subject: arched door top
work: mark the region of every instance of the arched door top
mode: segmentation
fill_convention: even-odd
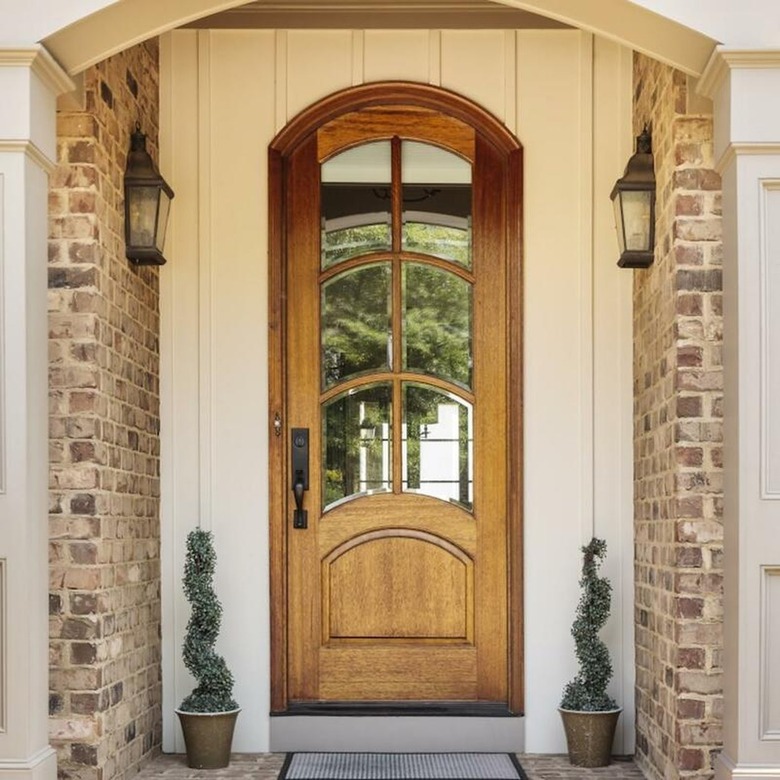
[[[454,118],[476,129],[503,154],[508,154],[522,147],[513,134],[493,115],[473,101],[452,91],[432,85],[407,82],[386,81],[363,84],[335,92],[305,109],[290,121],[271,143],[270,148],[286,156],[314,131],[326,124],[344,115],[379,106],[412,106],[430,109]]]

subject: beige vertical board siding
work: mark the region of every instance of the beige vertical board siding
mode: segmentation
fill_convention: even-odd
[[[579,393],[581,440],[581,499],[582,511],[580,516],[581,538],[585,544],[594,536],[594,360],[593,340],[594,336],[593,309],[594,285],[594,224],[594,136],[593,132],[594,112],[594,69],[593,36],[583,33],[580,49],[580,130],[579,145],[585,153],[580,157],[578,174],[580,211],[579,230],[583,255],[580,267],[580,292],[579,299],[580,311],[579,350],[580,372]]]
[[[430,83],[437,86],[441,86],[441,30],[431,30],[429,33],[429,73]]]
[[[590,36],[579,32],[521,31],[517,37],[518,135],[524,147],[525,184],[524,195],[525,264],[524,271],[525,326],[525,499],[524,520],[525,524],[526,750],[530,752],[560,752],[564,746],[557,708],[564,683],[576,672],[569,629],[577,599],[582,521],[591,508],[583,505],[582,461],[589,454],[583,451],[583,425],[580,392],[582,375],[580,330],[582,318],[581,267],[590,263],[590,246],[583,246],[583,177],[591,165],[590,128],[582,127],[583,47],[590,47]]]
[[[482,105],[502,121],[506,122],[505,109],[505,71],[507,60],[507,43],[504,31],[480,30],[443,30],[441,34],[441,86],[458,92]]]
[[[175,191],[165,250],[169,263],[160,270],[161,310],[161,523],[163,654],[163,737],[166,750],[183,750],[183,743],[173,712],[193,683],[181,662],[181,643],[188,613],[180,584],[184,560],[184,542],[187,532],[198,524],[200,495],[199,420],[199,267],[198,74],[198,37],[196,31],[182,31],[162,38],[160,51],[161,87],[160,144],[161,167]]]
[[[426,30],[366,30],[365,35],[364,68],[364,77],[366,82],[382,80],[405,80],[426,83],[431,81],[430,66],[430,32]]]
[[[221,648],[237,677],[236,697],[243,708],[233,749],[251,752],[268,750],[267,399],[267,146],[285,121],[318,99],[360,80],[406,79],[437,83],[477,101],[517,131],[525,156],[526,650],[526,746],[529,751],[562,751],[565,747],[556,709],[562,687],[575,670],[569,629],[576,601],[583,528],[593,522],[593,503],[603,502],[612,530],[617,522],[608,494],[619,456],[613,452],[617,399],[630,402],[631,383],[614,363],[624,335],[614,333],[614,321],[625,319],[623,278],[614,278],[610,243],[615,238],[602,204],[590,206],[591,193],[614,175],[615,149],[604,163],[593,161],[592,92],[612,95],[594,110],[603,127],[623,128],[619,115],[629,108],[611,93],[620,88],[617,77],[591,85],[592,37],[575,31],[222,31],[203,33],[176,31],[163,45],[163,164],[176,190],[168,264],[163,270],[163,473],[165,689],[165,750],[182,750],[172,712],[191,685],[178,657],[188,610],[179,592],[185,533],[198,522],[202,478],[209,478],[209,507],[219,555],[217,586],[225,608]],[[593,383],[604,384],[624,382],[599,401],[594,425]],[[620,634],[626,627],[618,627],[613,650],[617,675],[621,676]],[[603,344],[592,344],[593,327]],[[595,300],[605,311],[591,312]]]
[[[594,480],[594,531],[608,542],[608,560],[604,568],[613,585],[612,616],[603,634],[612,652],[615,673],[610,691],[624,710],[619,721],[616,751],[625,754],[634,753],[633,530],[633,473],[632,346],[633,342],[632,297],[633,272],[617,268],[618,249],[612,204],[609,196],[615,181],[620,176],[631,153],[632,52],[614,43],[597,37],[594,41],[593,118],[593,242]]]
[[[220,648],[240,685],[237,694],[243,711],[236,727],[234,750],[249,750],[267,739],[265,719],[270,708],[268,676],[257,671],[269,668],[268,556],[267,427],[267,294],[267,145],[274,133],[274,52],[272,31],[213,31],[211,49],[211,198],[212,325],[213,474],[212,521],[219,560],[216,579],[218,595],[224,606]]]
[[[336,90],[352,86],[352,55],[353,37],[351,31],[338,31],[289,30],[287,34],[287,106],[288,120],[305,108]]]
[[[274,132],[278,132],[285,126],[287,119],[287,30],[277,30],[274,37],[274,64],[275,82],[274,105]]]
[[[198,310],[199,376],[198,390],[199,398],[199,476],[200,498],[198,524],[206,530],[212,530],[214,463],[215,456],[213,448],[214,400],[212,391],[213,377],[213,352],[212,325],[213,307],[212,282],[215,272],[212,262],[212,249],[211,232],[212,218],[211,209],[213,193],[211,188],[212,110],[210,101],[212,89],[211,68],[211,31],[201,30],[197,33],[198,71],[197,131],[198,135],[197,159],[198,183],[198,288],[199,306]]]
[[[351,85],[355,86],[361,84],[365,81],[364,74],[364,67],[365,31],[361,30],[353,30],[351,35],[352,41],[352,62]]]

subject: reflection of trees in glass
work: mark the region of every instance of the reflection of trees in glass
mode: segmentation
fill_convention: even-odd
[[[451,260],[467,268],[471,268],[471,231],[467,228],[460,228],[423,222],[414,222],[410,221],[404,223],[403,234],[403,247],[405,251],[420,253]]]
[[[458,501],[465,506],[471,507],[471,467],[470,448],[469,425],[469,409],[460,404],[459,409],[459,492]]]
[[[360,268],[339,275],[325,285],[323,290],[322,313],[322,381],[324,387],[328,387],[345,378],[369,370],[386,370],[388,366],[388,348],[390,328],[390,264],[384,263]]]
[[[322,230],[322,267],[327,268],[339,262],[374,251],[389,250],[390,246],[390,227],[388,222],[376,224],[370,224],[331,230],[326,229]]]
[[[451,380],[467,387],[471,386],[472,359],[471,354],[471,285],[453,274],[436,268],[419,264],[405,264],[404,269],[404,326],[405,368]]]
[[[323,502],[325,507],[348,496],[371,490],[387,490],[391,488],[391,468],[389,456],[389,446],[391,415],[391,388],[387,385],[372,385],[353,392],[338,396],[326,404],[323,418],[324,478]],[[365,433],[369,428],[373,430],[373,438],[367,440]],[[387,431],[387,440],[383,438],[383,431]],[[384,459],[386,445],[388,458]]]

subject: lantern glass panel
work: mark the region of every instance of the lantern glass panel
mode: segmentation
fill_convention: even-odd
[[[651,250],[650,241],[651,229],[650,220],[651,214],[652,192],[645,190],[622,191],[620,195],[622,203],[624,238],[624,246],[621,246],[621,251],[647,251]]]
[[[161,191],[156,185],[149,187],[129,187],[127,191],[128,204],[127,213],[129,224],[129,244],[136,247],[155,248],[155,233],[158,205],[158,198]]]
[[[161,253],[163,252],[171,201],[167,194],[164,190],[160,190],[159,212],[157,225],[156,248]]]
[[[622,192],[618,192],[614,194],[613,199],[614,216],[620,253],[625,252],[625,232],[623,223],[622,200]]]

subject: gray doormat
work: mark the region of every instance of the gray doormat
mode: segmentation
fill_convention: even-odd
[[[515,755],[506,753],[320,753],[303,752],[288,754],[279,776],[279,780],[528,780]]]

